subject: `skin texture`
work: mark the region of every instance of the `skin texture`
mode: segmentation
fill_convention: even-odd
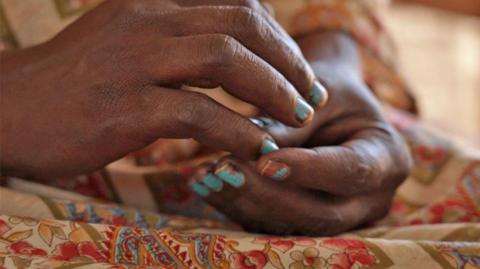
[[[329,102],[321,111],[316,114],[311,125],[303,128],[292,128],[273,120],[254,121],[273,136],[281,148],[263,156],[256,163],[242,161],[232,157],[226,157],[215,163],[206,163],[200,166],[193,177],[193,183],[209,187],[204,181],[206,175],[214,175],[225,183],[222,188],[211,189],[204,193],[205,200],[250,231],[283,234],[315,235],[320,236],[336,234],[359,226],[381,217],[387,213],[395,190],[406,177],[409,172],[411,163],[409,154],[403,141],[391,126],[382,117],[380,105],[361,79],[356,48],[354,41],[342,33],[327,32],[313,34],[299,39],[298,41],[306,57],[310,62],[317,76],[329,90]],[[272,167],[276,169],[275,173],[268,172]],[[236,184],[231,184],[232,179],[236,179]],[[267,173],[270,177],[260,176]]]
[[[258,156],[264,140],[271,136],[247,119],[202,94],[181,90],[182,85],[213,87],[221,86],[231,94],[254,105],[285,124],[298,127],[307,125],[312,120],[313,110],[304,100],[309,102],[315,76],[295,43],[257,1],[223,0],[138,0],[109,0],[85,15],[50,41],[35,47],[1,54],[1,104],[0,123],[1,170],[3,175],[27,177],[64,177],[91,172],[133,151],[143,148],[159,138],[193,138],[203,144],[227,151],[244,160],[251,160]],[[300,121],[297,110],[303,112]]]
[[[301,50],[256,1],[224,0],[109,0],[84,16],[53,39],[36,47],[1,54],[0,157],[2,175],[27,177],[64,177],[91,172],[133,151],[143,148],[159,138],[193,138],[203,144],[231,152],[232,156],[213,164],[207,163],[200,167],[192,187],[209,202],[250,230],[284,234],[326,235],[340,232],[377,218],[385,213],[394,191],[409,171],[409,159],[403,142],[382,117],[378,103],[361,80],[354,43],[347,37],[337,33],[317,33],[298,39]],[[181,90],[181,85],[208,87],[221,86],[233,95],[259,107],[265,115],[275,119],[259,126],[201,94]],[[273,163],[282,169],[271,174],[274,179],[260,176],[270,170],[264,166]],[[321,85],[314,83],[315,77],[328,87],[331,100],[327,103]],[[308,102],[326,106],[314,114],[303,99]],[[276,145],[264,141],[275,141],[283,148],[278,151]],[[264,153],[257,162],[253,162],[260,152]],[[302,55],[302,51],[312,66],[312,70]],[[204,180],[207,173],[214,177]]]

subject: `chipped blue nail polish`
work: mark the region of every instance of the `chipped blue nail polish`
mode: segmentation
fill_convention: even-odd
[[[264,128],[265,126],[263,122],[257,118],[249,118],[250,121],[260,128]]]
[[[328,95],[326,90],[324,86],[317,81],[316,80],[313,84],[311,91],[309,96],[311,101],[313,105],[318,106],[323,106],[326,102],[328,98]]]
[[[243,174],[243,173],[236,171],[231,164],[227,163],[225,163],[220,167],[215,170],[215,173],[218,177],[234,187],[238,188],[242,186],[245,182],[245,178]]]
[[[297,97],[296,103],[295,112],[297,119],[303,123],[304,122],[314,113],[313,108],[300,97]]]
[[[272,175],[271,178],[277,180],[283,180],[290,172],[291,171],[287,168],[281,168]]]
[[[199,195],[203,197],[205,197],[209,195],[209,191],[208,188],[203,185],[199,183],[193,183],[191,186],[192,190]]]
[[[270,153],[279,149],[278,145],[271,139],[269,138],[265,138],[263,141],[260,153],[263,155]]]
[[[283,180],[289,176],[291,171],[289,166],[281,162],[270,160],[268,160],[263,167],[260,174],[267,177],[271,178],[275,180]]]
[[[223,188],[223,181],[213,174],[212,173],[208,173],[202,180],[203,183],[209,188],[217,192],[221,191]]]
[[[254,118],[249,118],[249,120],[260,128],[264,128],[270,126],[275,125],[276,123],[273,119],[265,117],[258,117]]]

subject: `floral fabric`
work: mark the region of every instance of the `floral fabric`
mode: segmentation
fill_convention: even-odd
[[[89,268],[236,268],[240,269],[255,268],[321,268],[331,269],[352,268],[388,268],[392,266],[399,268],[477,268],[480,248],[479,243],[443,243],[426,240],[412,240],[408,241],[393,239],[362,238],[354,236],[331,238],[286,238],[241,234],[231,234],[222,231],[210,232],[173,231],[168,229],[156,229],[44,219],[40,220],[27,218],[0,216],[0,245],[8,254],[2,256],[3,266],[15,268],[76,268],[80,267]],[[479,232],[478,227],[456,227],[455,232],[460,233]]]
[[[297,268],[349,269],[354,268],[415,268],[424,269],[480,268],[480,154],[478,150],[460,148],[450,139],[427,127],[411,114],[400,110],[415,112],[415,104],[395,66],[394,48],[376,13],[375,1],[346,0],[269,0],[279,22],[294,36],[320,30],[340,30],[348,33],[357,40],[362,59],[365,81],[386,105],[385,114],[407,141],[414,159],[414,169],[405,183],[397,190],[389,215],[365,228],[330,238],[276,237],[246,233],[190,192],[186,183],[195,166],[205,160],[217,158],[223,154],[210,151],[190,140],[161,140],[149,147],[111,164],[101,171],[71,179],[40,179],[35,182],[14,178],[0,178],[0,268]],[[50,38],[84,12],[98,4],[100,0],[0,0],[0,49],[31,46]]]

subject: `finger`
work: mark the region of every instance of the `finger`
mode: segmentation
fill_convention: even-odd
[[[169,19],[175,26],[173,30],[177,36],[181,36],[205,34],[224,34],[234,38],[251,51],[257,55],[284,75],[286,79],[292,83],[300,94],[314,106],[324,106],[327,96],[325,88],[315,79],[315,76],[309,64],[304,58],[296,45],[292,45],[292,40],[274,29],[267,19],[254,9],[245,7],[223,6],[203,6],[199,7],[184,8]],[[191,18],[210,18],[207,20],[202,20],[202,24],[197,24],[193,27],[191,23]]]
[[[142,59],[145,72],[160,83],[178,83],[195,84],[195,80],[209,80],[213,84],[219,85],[235,96],[262,109],[270,115],[286,124],[299,127],[308,123],[313,117],[313,110],[298,93],[292,85],[276,70],[267,63],[247,49],[231,37],[224,35],[204,35],[175,38],[163,42],[152,50],[149,57]]]
[[[215,164],[209,164],[198,169],[194,175],[195,181],[205,186],[208,191],[207,195],[200,194],[206,201],[224,213],[229,217],[251,230],[279,234],[331,235],[350,229],[385,212],[383,208],[377,208],[379,197],[370,195],[353,199],[349,198],[335,198],[319,195],[302,189],[284,185],[259,176],[252,165],[227,156]],[[211,177],[215,177],[217,181],[223,181],[224,187],[220,190],[210,187],[206,183]],[[243,177],[241,185],[231,183],[234,177]],[[382,205],[388,207],[388,203],[379,203]]]
[[[278,145],[280,147],[302,147],[309,146],[304,143],[315,132],[316,128],[316,124],[310,124],[304,127],[300,128],[296,128],[290,127],[278,121],[271,118],[265,117],[255,117],[250,119],[253,123],[271,135]]]
[[[206,195],[199,194],[207,202],[223,213],[231,219],[240,224],[250,231],[266,231],[287,234],[294,233],[295,227],[290,223],[275,220],[281,216],[285,209],[275,201],[282,192],[287,195],[282,197],[292,196],[281,189],[275,189],[279,186],[269,186],[269,179],[262,178],[247,164],[243,163],[238,160],[231,157],[227,157],[218,161],[217,165],[211,165],[207,168],[199,168],[193,176],[195,182],[201,182],[201,184],[213,176],[225,184],[221,191],[214,191],[207,187],[209,193]],[[199,193],[193,188],[197,185],[192,185],[192,191]]]
[[[195,172],[192,176],[189,183],[191,188],[193,192],[202,197],[208,197],[211,192],[219,192],[223,190],[224,184],[222,180],[217,177],[213,174],[212,167],[216,164],[213,162],[207,162],[202,164],[197,167]]]
[[[301,50],[296,43],[277,21],[274,19],[273,15],[274,11],[272,7],[269,3],[265,3],[257,0],[176,0],[177,3],[182,6],[197,6],[201,5],[220,6],[241,6],[249,8],[259,13],[270,25],[278,34],[282,35],[292,48],[300,54],[301,54]]]
[[[300,54],[302,53],[299,47],[296,43],[281,26],[272,16],[273,10],[270,4],[266,3],[262,3],[257,0],[192,0],[176,0],[177,4],[184,7],[205,6],[230,6],[243,7],[248,8],[256,12],[263,17],[276,32],[286,39],[284,40],[289,43],[294,50]]]
[[[232,220],[244,226],[248,223],[247,219],[261,219],[263,211],[255,206],[254,202],[248,198],[247,194],[252,188],[252,183],[246,183],[246,179],[243,173],[233,174],[231,169],[236,169],[232,166],[230,170],[230,175],[226,177],[223,173],[221,177],[215,173],[216,169],[215,164],[209,163],[205,163],[198,167],[192,176],[190,182],[190,186],[193,192],[200,196],[207,202],[213,206]],[[255,223],[251,223],[245,227],[251,230],[257,230],[259,225]],[[227,159],[223,159],[218,162],[225,162]]]
[[[148,87],[140,92],[143,97],[142,110],[136,115],[132,115],[144,134],[143,141],[155,141],[161,133],[163,138],[192,138],[200,143],[210,147],[230,152],[241,158],[248,159],[254,159],[260,154],[267,153],[279,148],[269,135],[257,127],[247,119],[223,106],[209,97],[200,93],[153,87]]]
[[[357,138],[353,138],[350,141],[339,146],[333,146],[319,147],[311,149],[293,148],[288,148],[273,152],[260,158],[257,163],[257,171],[263,175],[269,177],[282,180],[286,179],[286,176],[282,177],[281,169],[290,169],[288,174],[292,183],[310,188],[324,191],[334,194],[351,196],[355,194],[364,193],[377,189],[382,183],[387,174],[387,171],[391,171],[395,164],[385,141],[384,138],[374,131],[366,131],[362,134],[357,134]]]

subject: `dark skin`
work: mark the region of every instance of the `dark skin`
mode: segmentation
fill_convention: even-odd
[[[256,106],[288,125],[299,127],[307,125],[311,120],[311,116],[302,121],[297,119],[294,109],[299,100],[306,100],[315,78],[314,74],[295,43],[256,1],[222,0],[144,0],[140,1],[109,0],[85,15],[48,42],[32,48],[1,54],[1,107],[0,144],[2,152],[1,164],[2,174],[25,177],[65,177],[93,171],[133,151],[141,149],[159,138],[194,138],[200,143],[230,152],[243,159],[257,158],[263,140],[271,136],[240,115],[202,94],[179,90],[182,85],[213,87],[221,86],[231,94]]]
[[[388,212],[391,200],[396,189],[406,177],[410,169],[410,158],[404,142],[382,116],[380,105],[361,79],[355,42],[345,34],[333,32],[320,32],[298,39],[298,43],[320,80],[327,86],[330,91],[328,104],[313,118],[313,124],[303,128],[292,128],[276,121],[263,121],[262,125],[284,148],[261,157],[256,163],[242,161],[234,157],[226,157],[215,163],[206,163],[200,166],[193,177],[194,182],[198,182],[208,173],[214,173],[226,163],[245,176],[245,183],[238,189],[226,183],[220,192],[211,191],[205,200],[234,220],[242,224],[248,231],[276,234],[314,235],[319,236],[331,235],[346,231],[384,216]],[[287,165],[290,169],[289,176],[279,181],[258,174],[270,159]]]
[[[205,164],[199,168],[196,179],[226,162],[232,163],[246,178],[245,184],[239,188],[227,186],[221,191],[207,196],[206,200],[249,229],[271,233],[321,235],[337,233],[377,218],[385,212],[395,189],[408,174],[410,161],[403,142],[383,118],[378,103],[361,80],[354,41],[340,33],[316,33],[297,39],[299,47],[256,1],[228,0],[161,0],[127,1],[116,0],[106,2],[73,24],[52,40],[33,48],[1,54],[1,104],[0,144],[2,152],[1,167],[3,175],[27,177],[63,177],[91,172],[133,151],[143,148],[159,138],[194,138],[197,142],[233,153],[216,164]],[[221,86],[231,94],[256,106],[275,121],[261,127],[204,95],[181,90],[181,85],[208,87]],[[313,82],[317,78],[326,85],[331,97],[327,105],[300,122],[294,113],[299,96],[318,108],[325,105],[326,98],[316,103],[309,99]],[[290,167],[289,175],[282,181],[274,181],[261,175],[267,161],[278,161]],[[283,148],[257,158],[263,141],[270,136]]]

